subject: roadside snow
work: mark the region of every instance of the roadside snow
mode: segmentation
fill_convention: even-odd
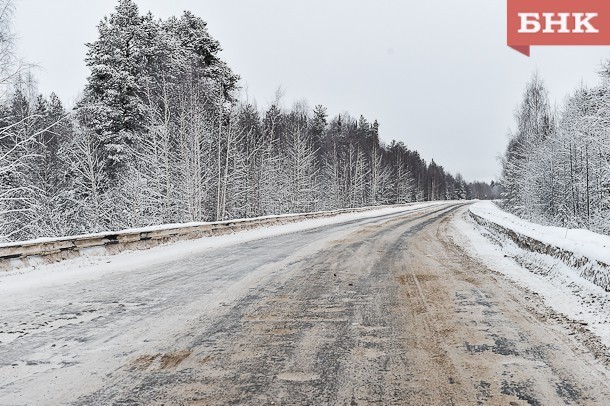
[[[582,229],[572,229],[539,225],[519,218],[502,210],[492,202],[487,201],[474,204],[470,208],[471,212],[503,227],[508,228],[526,236],[573,253],[578,256],[585,257],[593,261],[600,261],[610,265],[610,236],[606,236]]]
[[[470,256],[479,260],[492,270],[504,275],[516,283],[540,296],[549,307],[571,320],[578,322],[585,326],[607,346],[610,346],[610,293],[580,276],[576,270],[566,265],[558,258],[522,249],[506,236],[478,224],[465,211],[463,215],[454,217],[452,237],[456,243],[464,248]],[[505,227],[539,240],[584,255],[588,255],[600,260],[607,260],[610,255],[610,238],[582,230],[569,230],[532,224],[502,211],[491,202],[481,202],[469,207],[475,214],[497,223]]]

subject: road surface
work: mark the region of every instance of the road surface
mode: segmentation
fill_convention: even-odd
[[[0,298],[0,404],[113,404],[394,405],[460,405],[481,404],[514,405],[609,404],[609,373],[560,321],[545,316],[544,307],[527,293],[466,255],[450,238],[451,218],[464,213],[465,205],[449,204],[411,212],[351,221],[205,251],[190,257],[170,259],[152,266],[135,266],[63,283],[41,283]]]

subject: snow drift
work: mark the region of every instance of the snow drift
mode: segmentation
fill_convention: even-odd
[[[610,236],[603,235],[580,229],[571,229],[538,225],[519,218],[502,210],[495,204],[487,201],[474,204],[469,209],[470,216],[479,224],[506,235],[519,246],[524,249],[549,255],[561,259],[564,263],[578,271],[581,276],[606,290],[610,292]]]

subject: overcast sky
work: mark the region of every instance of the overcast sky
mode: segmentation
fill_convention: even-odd
[[[221,56],[241,78],[250,98],[255,99],[260,107],[266,107],[280,84],[285,90],[284,104],[290,107],[295,100],[306,99],[310,105],[324,104],[332,116],[347,110],[356,118],[361,114],[370,120],[379,119],[381,139],[387,142],[397,138],[418,151],[428,162],[433,159],[454,174],[459,172],[468,180],[492,180],[500,176],[497,155],[505,149],[507,131],[513,124],[513,113],[520,100],[524,86],[535,71],[540,73],[551,92],[551,98],[558,103],[581,82],[596,84],[599,66],[610,54],[610,47],[534,47],[530,59],[506,47],[506,0],[427,0],[423,1],[365,0],[352,1],[220,0],[136,0],[142,13],[150,11],[159,18],[177,15],[188,9],[208,22],[209,31],[224,47]],[[89,73],[83,61],[87,50],[83,43],[95,41],[99,21],[113,10],[117,0],[16,0],[15,26],[20,52],[24,58],[41,66],[36,74],[41,92],[47,94],[54,90],[70,107],[82,88]]]

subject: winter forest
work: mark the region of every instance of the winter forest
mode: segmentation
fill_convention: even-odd
[[[540,77],[536,74],[525,90],[522,103],[516,114],[517,128],[509,135],[510,141],[502,160],[503,168],[502,184],[505,189],[504,206],[517,215],[542,224],[574,228],[584,228],[600,233],[610,234],[610,61],[600,70],[601,84],[591,88],[582,85],[566,98],[563,106],[557,110],[550,105],[547,91]]]
[[[379,123],[345,113],[330,118],[322,104],[310,108],[306,102],[298,102],[288,109],[277,96],[275,102],[262,109],[240,94],[239,76],[219,58],[220,44],[208,33],[205,21],[189,12],[164,20],[140,12],[133,0],[119,0],[114,12],[99,23],[97,40],[89,44],[85,62],[91,72],[76,106],[68,112],[56,95],[38,95],[35,83],[35,69],[17,60],[11,28],[12,1],[1,0],[0,33],[0,59],[3,91],[0,118],[0,241],[13,241],[96,232],[160,224],[218,220],[266,215],[445,199],[489,198],[498,193],[498,185],[475,182],[468,185],[460,175],[453,176],[432,160],[428,163],[402,142],[382,143]],[[587,198],[590,221],[597,218],[602,187],[598,151],[593,132],[588,151],[582,152],[583,144],[571,145],[574,176],[581,176],[586,155],[591,184]],[[597,94],[582,90],[571,105],[569,126],[577,126],[588,135],[589,121],[578,121],[592,105],[584,103]],[[577,221],[583,220],[581,188],[577,194]],[[551,218],[556,214],[540,207],[540,212]],[[559,205],[552,210],[563,213]],[[548,131],[559,134],[551,125]]]

